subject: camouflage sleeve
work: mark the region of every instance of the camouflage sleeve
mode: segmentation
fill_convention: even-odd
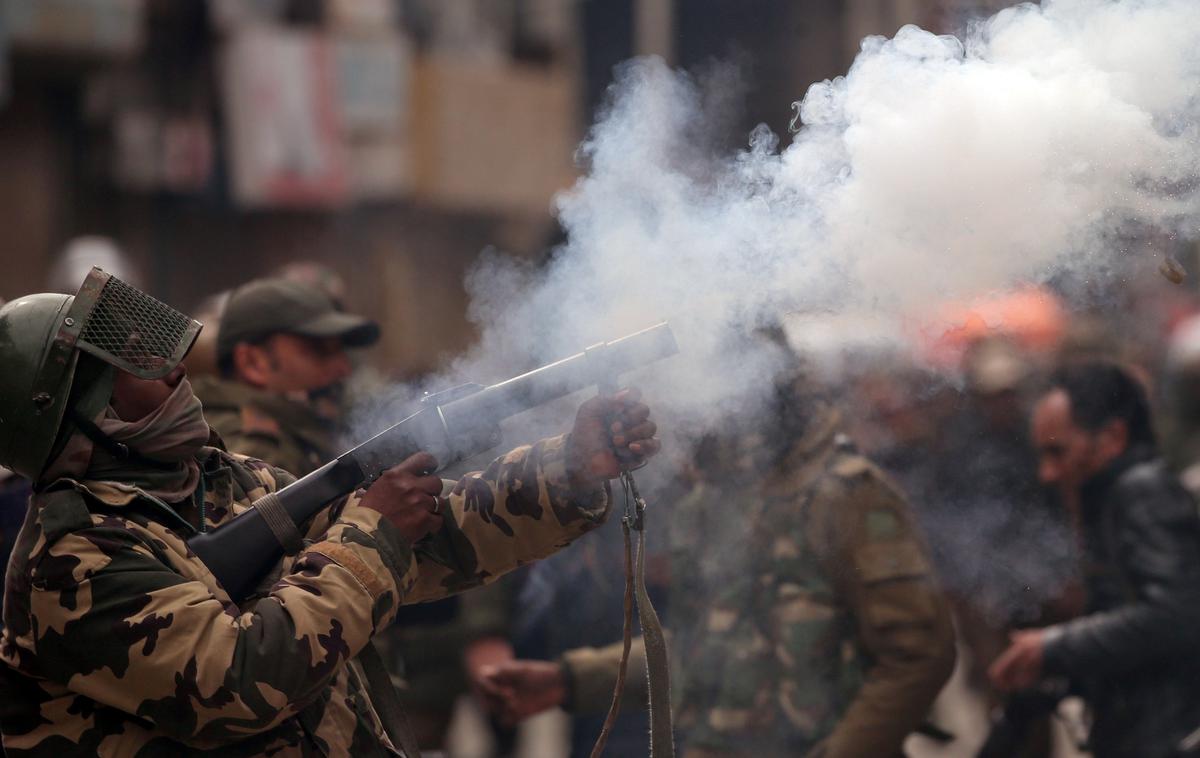
[[[613,695],[624,643],[619,641],[600,648],[586,647],[570,650],[563,654],[559,660],[567,686],[567,701],[563,706],[566,710],[580,714],[602,714],[608,709]],[[645,648],[642,637],[638,636],[632,642],[623,696],[631,701],[643,702],[648,696],[648,682],[646,674]]]
[[[882,474],[861,459],[851,458],[836,466],[828,486],[813,500],[810,527],[823,533],[813,535],[812,543],[833,547],[826,559],[837,588],[855,619],[859,641],[869,662],[863,684],[819,752],[825,758],[849,758],[859,756],[900,756],[903,739],[923,722],[934,699],[952,672],[955,656],[953,628],[947,602],[935,586],[931,566],[903,497],[885,481]]]
[[[406,585],[416,573],[416,561],[402,539],[377,513],[349,503],[323,538],[298,556],[285,576],[263,598],[242,610],[201,580],[203,569],[189,561],[181,570],[169,568],[164,550],[183,551],[182,545],[168,545],[122,519],[95,515],[92,526],[70,532],[45,549],[33,569],[30,601],[41,673],[86,697],[152,722],[161,732],[192,746],[215,747],[270,729],[308,704],[391,617]]]
[[[516,449],[494,460],[486,470],[462,476],[450,491],[442,529],[415,545],[418,568],[414,582],[406,587],[403,596],[406,604],[440,598],[491,581],[523,564],[546,557],[602,523],[608,512],[609,500],[607,486],[582,495],[569,490],[565,464],[566,435]]]

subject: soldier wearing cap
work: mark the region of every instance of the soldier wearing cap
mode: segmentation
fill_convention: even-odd
[[[277,566],[278,581],[237,603],[187,544],[190,535],[219,528],[294,478],[283,470],[217,447],[181,364],[201,324],[95,268],[75,296],[43,294],[20,298],[0,309],[0,462],[34,482],[34,492],[10,562],[3,605],[5,627],[0,638],[0,731],[7,756],[272,755],[413,756],[387,699],[360,665],[373,637],[392,624],[398,607],[488,582],[523,563],[548,555],[599,524],[609,511],[606,480],[619,472],[618,456],[638,462],[659,450],[648,409],[629,392],[588,401],[580,408],[572,434],[512,450],[480,472],[465,475],[444,498],[432,455],[420,452],[388,470],[368,488],[341,497],[305,526],[305,546]]]
[[[271,278],[253,281],[235,290],[229,297],[222,314],[217,342],[217,356],[221,379],[206,377],[196,381],[196,393],[202,400],[209,423],[231,450],[267,461],[301,477],[334,457],[342,386],[353,370],[346,349],[373,345],[379,338],[379,326],[368,319],[343,312],[321,289],[295,281]]]
[[[345,312],[327,284],[318,283],[310,266],[301,281],[294,271],[248,283],[231,292],[222,313],[216,347],[221,378],[203,377],[194,382],[196,394],[203,402],[205,416],[229,450],[265,461],[300,477],[307,474],[342,452],[335,448],[343,384],[353,370],[346,349],[370,346],[379,339],[379,328],[373,321]],[[469,691],[468,672],[477,658],[513,657],[506,640],[508,588],[499,584],[486,589],[464,604],[459,597],[399,610],[399,622],[375,641],[389,670],[397,675],[414,734],[422,749],[441,747],[458,697]]]

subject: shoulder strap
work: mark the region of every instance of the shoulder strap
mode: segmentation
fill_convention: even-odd
[[[645,649],[649,696],[650,742],[650,758],[673,758],[675,754],[670,694],[669,654],[665,637],[660,620],[653,606],[645,585],[645,566],[646,540],[644,528],[638,528],[639,536],[637,554],[635,596]],[[644,510],[644,501],[637,497],[640,509]]]
[[[610,705],[601,729],[590,754],[591,758],[598,758],[602,756],[619,713],[625,686],[632,643],[632,630],[634,595],[634,572],[632,563],[631,528],[628,518],[621,521],[624,550],[624,576],[622,652],[618,665],[617,676]]]
[[[626,577],[624,603],[623,646],[612,701],[601,732],[592,749],[591,758],[601,758],[620,707],[631,647],[632,612],[631,595],[635,598],[645,651],[648,686],[648,708],[650,724],[649,753],[650,758],[673,758],[675,754],[670,695],[669,655],[663,629],[645,586],[645,539],[644,516],[646,505],[630,472],[622,471],[621,479],[625,492],[625,514],[622,520]],[[637,564],[634,572],[632,562],[630,531],[638,531]]]

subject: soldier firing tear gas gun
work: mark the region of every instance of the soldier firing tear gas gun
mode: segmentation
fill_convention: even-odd
[[[391,755],[418,756],[395,719],[394,692],[366,671],[372,637],[390,625],[400,604],[434,599],[481,584],[559,549],[605,520],[611,503],[606,480],[656,454],[659,446],[648,410],[631,391],[591,399],[580,407],[572,433],[509,451],[480,472],[464,475],[444,499],[432,456],[400,446],[359,447],[361,475],[318,490],[335,499],[302,524],[303,545],[275,581],[249,601],[238,600],[186,542],[196,533],[222,535],[233,523],[262,521],[252,503],[289,489],[294,477],[280,469],[211,446],[210,431],[181,364],[201,325],[97,268],[74,296],[43,294],[19,298],[0,311],[0,461],[36,484],[10,564],[0,645],[0,725],[6,752],[37,756],[153,753]],[[488,398],[535,402],[555,395],[517,390],[547,384],[508,382],[418,414],[422,434],[404,434],[406,442],[457,441],[457,435],[423,436],[426,430],[459,430],[468,408],[483,417]],[[598,349],[538,377],[579,377],[622,352]],[[235,559],[257,559],[281,553],[268,530],[265,543],[237,542]],[[350,470],[345,456],[331,465],[341,474]]]
[[[504,418],[565,395],[649,361],[675,353],[677,349],[672,334],[665,323],[613,342],[593,346],[584,352],[492,386],[467,385],[427,397],[421,410],[293,483],[256,501],[253,507],[217,531],[196,535],[188,542],[235,600],[241,599],[279,558],[279,547],[291,555],[304,547],[299,527],[339,496],[382,478],[382,486],[363,497],[374,499],[379,491],[410,484],[420,493],[413,496],[435,504],[419,521],[440,521],[442,480],[432,474],[442,467],[493,447],[501,440],[498,424]],[[637,392],[626,391],[584,405],[582,431],[602,437],[611,435],[621,461],[579,460],[572,470],[593,469],[614,478],[624,469],[636,467],[657,450],[654,425]]]

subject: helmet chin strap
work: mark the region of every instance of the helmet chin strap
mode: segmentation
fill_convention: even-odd
[[[175,462],[162,461],[145,456],[129,446],[114,439],[101,430],[98,426],[89,419],[85,418],[75,407],[68,409],[67,415],[80,431],[95,444],[102,448],[117,460],[133,462],[163,471],[173,471],[177,469],[179,464]]]

